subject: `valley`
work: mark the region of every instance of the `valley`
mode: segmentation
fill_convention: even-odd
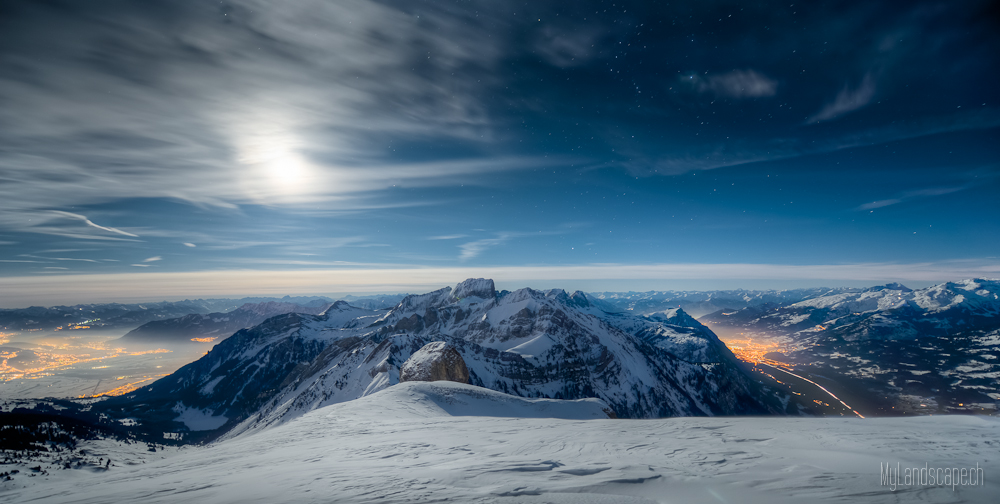
[[[814,415],[829,416],[854,416],[865,419],[865,414],[858,411],[856,406],[852,406],[840,396],[856,397],[856,395],[845,389],[838,383],[822,376],[811,375],[806,369],[798,368],[786,361],[786,354],[793,347],[788,338],[776,337],[769,337],[765,334],[738,332],[717,327],[712,330],[720,335],[720,340],[724,342],[737,358],[745,364],[744,368],[760,381],[773,387],[785,390],[791,395],[791,399],[800,405],[803,412]],[[833,389],[839,390],[835,395]]]
[[[912,290],[896,283],[852,291],[833,292],[784,305],[764,305],[725,310],[703,316],[701,320],[722,338],[742,360],[764,370],[766,375],[789,377],[789,371],[824,385],[864,416],[895,416],[957,413],[972,414],[995,414],[1000,408],[1000,330],[999,284],[996,280],[974,279]]]

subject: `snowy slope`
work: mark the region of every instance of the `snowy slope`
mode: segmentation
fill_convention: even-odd
[[[353,503],[451,502],[482,503],[640,503],[933,502],[992,502],[1000,490],[1000,420],[988,417],[933,417],[877,420],[736,417],[641,420],[579,420],[597,413],[597,401],[565,402],[555,409],[566,419],[551,418],[545,408],[558,402],[521,399],[457,384],[406,383],[364,398],[319,409],[274,429],[186,450],[167,459],[70,478],[56,471],[25,488],[3,483],[0,498],[8,502],[71,503],[142,502],[148,504],[185,502],[216,503],[348,502]],[[913,467],[983,467],[985,485],[972,487],[897,487],[895,491],[880,483],[880,463]],[[486,415],[464,416],[479,410]]]
[[[338,405],[337,411],[345,415],[357,414],[362,417],[366,412],[378,411],[387,418],[428,418],[458,416],[528,418],[550,418],[572,420],[608,419],[609,407],[598,399],[561,400],[538,398],[531,399],[514,396],[471,385],[445,381],[432,382],[405,382],[372,395]]]

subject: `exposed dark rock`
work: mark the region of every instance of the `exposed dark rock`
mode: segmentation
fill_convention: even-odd
[[[469,371],[463,358],[456,348],[443,341],[438,341],[429,343],[413,354],[403,365],[400,372],[400,381],[452,381],[460,383],[469,383]]]
[[[476,278],[478,279],[468,279],[458,284],[455,288],[452,294],[455,298],[460,299],[471,297],[475,297],[487,299],[495,299],[496,293],[494,283],[492,279]]]

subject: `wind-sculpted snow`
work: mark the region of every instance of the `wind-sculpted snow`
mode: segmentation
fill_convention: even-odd
[[[572,402],[519,398],[466,385],[443,383],[405,383],[358,400],[325,407],[268,431],[188,448],[166,458],[129,466],[119,463],[104,472],[52,471],[50,476],[18,479],[1,494],[10,502],[95,504],[113,502],[169,503],[334,502],[394,504],[427,502],[595,504],[706,503],[993,502],[1000,489],[997,449],[1000,444],[1000,423],[996,418],[959,416],[881,419],[728,417],[631,420],[601,419],[601,402],[593,399]],[[983,468],[983,485],[883,485],[880,465],[898,465],[904,468]]]
[[[180,402],[230,419],[220,431],[232,436],[286,422],[314,409],[370,395],[399,383],[399,367],[415,352],[430,342],[441,341],[455,348],[465,360],[471,384],[527,398],[577,399],[600,398],[621,418],[641,418],[692,415],[784,413],[788,403],[785,398],[762,388],[746,376],[733,356],[712,332],[679,310],[650,317],[605,312],[592,305],[583,293],[568,294],[562,290],[538,291],[530,289],[497,293],[489,280],[467,280],[456,287],[404,298],[395,308],[383,314],[339,303],[320,316],[294,315],[273,318],[252,329],[238,332],[198,361],[139,391],[109,403],[147,421]]]
[[[389,418],[428,418],[458,416],[527,418],[548,418],[574,420],[608,419],[610,410],[604,402],[594,398],[573,400],[531,399],[514,396],[475,386],[446,381],[431,382],[406,382],[360,399],[339,405],[338,410],[347,416],[356,411],[362,417],[368,411],[379,411]]]

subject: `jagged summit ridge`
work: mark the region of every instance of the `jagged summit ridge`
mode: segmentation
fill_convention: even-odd
[[[495,298],[497,293],[492,279],[477,278],[475,279],[468,279],[458,284],[452,292],[452,294],[455,298],[460,299],[475,297],[486,299],[491,299]]]

